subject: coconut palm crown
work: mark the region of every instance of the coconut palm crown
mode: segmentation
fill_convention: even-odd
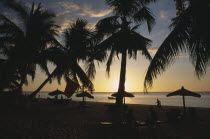
[[[77,19],[75,22],[71,23],[67,29],[63,32],[63,39],[64,45],[59,45],[62,47],[59,47],[60,51],[56,50],[57,51],[53,50],[51,53],[52,55],[50,61],[56,65],[56,67],[54,70],[48,77],[31,95],[31,96],[35,96],[44,86],[44,85],[52,79],[56,78],[60,84],[60,82],[63,76],[66,82],[69,78],[75,82],[81,85],[81,87],[85,88],[91,91],[95,90],[92,82],[91,79],[94,79],[96,72],[95,65],[94,61],[96,60],[100,62],[104,60],[106,55],[102,53],[97,49],[94,48],[96,41],[91,38],[96,35],[95,31],[92,30],[87,27],[88,22],[86,20],[82,19]],[[85,63],[85,68],[86,72],[83,70],[79,64],[80,61],[84,63]],[[54,48],[52,49],[56,49],[58,48]],[[53,56],[56,55],[56,57]]]
[[[42,53],[47,50],[49,46],[55,46],[59,45],[55,38],[58,34],[58,30],[59,26],[54,23],[55,14],[47,10],[43,10],[41,4],[36,5],[33,3],[30,10],[23,4],[14,0],[9,0],[4,3],[10,10],[17,14],[17,22],[13,22],[10,18],[6,16],[1,13],[0,16],[0,41],[2,54],[3,54],[7,61],[2,68],[1,86],[0,89],[3,90],[12,80],[7,79],[13,79],[12,76],[19,73],[20,79],[17,85],[16,89],[21,90],[24,83],[27,83],[27,75],[30,75],[34,80],[35,76],[36,67],[37,63],[45,73],[49,74],[47,67],[47,55]]]
[[[189,52],[189,56],[192,63],[195,68],[195,73],[199,80],[205,74],[209,63],[210,55],[210,27],[209,29],[210,22],[209,17],[205,15],[210,14],[210,4],[209,0],[204,0],[200,1],[194,0],[188,0],[188,6],[186,9],[178,10],[177,17],[172,20],[172,24],[170,26],[171,32],[163,42],[160,46],[151,63],[147,71],[144,84],[145,90],[146,91],[151,88],[154,80],[159,75],[163,73],[172,63],[180,52],[186,51]]]
[[[113,16],[108,17],[101,20],[96,24],[96,26],[99,36],[106,36],[106,39],[101,43],[98,46],[105,51],[110,52],[107,63],[107,69],[108,77],[110,72],[110,67],[112,63],[114,56],[121,54],[121,67],[119,85],[118,92],[121,93],[125,92],[126,65],[127,57],[137,59],[137,51],[141,51],[144,56],[151,61],[151,57],[147,49],[150,45],[151,41],[138,33],[137,30],[139,26],[146,22],[149,33],[155,23],[154,17],[147,5],[152,2],[155,2],[155,0],[106,0],[107,5],[113,10]],[[123,101],[123,97],[117,97],[116,102],[121,105]]]

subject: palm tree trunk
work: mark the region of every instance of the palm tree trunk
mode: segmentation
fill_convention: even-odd
[[[85,103],[85,97],[83,95],[83,106]]]
[[[126,59],[127,55],[126,50],[123,50],[122,54],[121,65],[120,77],[119,84],[118,93],[119,93],[123,94],[125,90],[125,86],[126,74]],[[120,97],[116,97],[116,104],[123,104],[123,96],[118,96]]]
[[[35,97],[37,93],[39,93],[42,88],[48,83],[57,70],[58,69],[57,66],[54,70],[42,84],[31,94],[30,95],[29,97]]]
[[[186,113],[185,100],[185,96],[183,94],[183,103],[184,111],[184,115]]]

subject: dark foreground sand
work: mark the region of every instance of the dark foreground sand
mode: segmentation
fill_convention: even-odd
[[[79,102],[72,101],[69,105],[55,104],[39,103],[23,106],[0,106],[0,139],[43,139],[47,138],[62,139],[170,139],[210,139],[210,109],[202,108],[196,108],[196,117],[187,116],[182,121],[174,123],[168,123],[162,124],[156,128],[147,126],[131,127],[115,125],[103,125],[98,124],[103,121],[110,121],[115,118],[112,112],[107,112],[108,107],[106,103],[98,103],[88,102],[89,108],[79,108]],[[128,107],[133,109],[134,116],[136,120],[141,121],[145,121],[148,114],[149,108],[152,106],[138,105],[128,105]],[[172,109],[177,108],[182,109],[178,107],[164,107],[161,109],[154,109],[157,111],[159,120],[166,121],[166,112]]]

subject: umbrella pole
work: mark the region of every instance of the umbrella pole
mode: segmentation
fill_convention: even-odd
[[[183,94],[183,101],[184,111],[184,115],[186,111],[185,102],[185,96]]]

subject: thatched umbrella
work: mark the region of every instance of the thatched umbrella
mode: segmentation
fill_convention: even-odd
[[[186,112],[185,101],[185,96],[188,96],[199,97],[200,99],[201,95],[200,94],[193,92],[192,92],[188,90],[183,87],[182,88],[176,91],[172,92],[168,94],[167,93],[167,97],[180,95],[181,96],[183,97],[183,101],[184,113]]]
[[[83,91],[85,92],[82,92],[78,94],[76,94],[76,97],[83,97],[83,104],[85,104],[85,97],[87,97],[91,99],[94,99],[94,96],[93,96],[89,93],[87,91]]]
[[[61,91],[57,89],[57,90],[54,91],[49,93],[48,95],[52,96],[56,96],[61,94],[64,95],[64,92]]]
[[[134,95],[125,91],[123,93],[117,92],[111,95],[111,96],[116,97],[123,97],[124,99],[124,105],[125,103],[125,97],[136,97]]]

